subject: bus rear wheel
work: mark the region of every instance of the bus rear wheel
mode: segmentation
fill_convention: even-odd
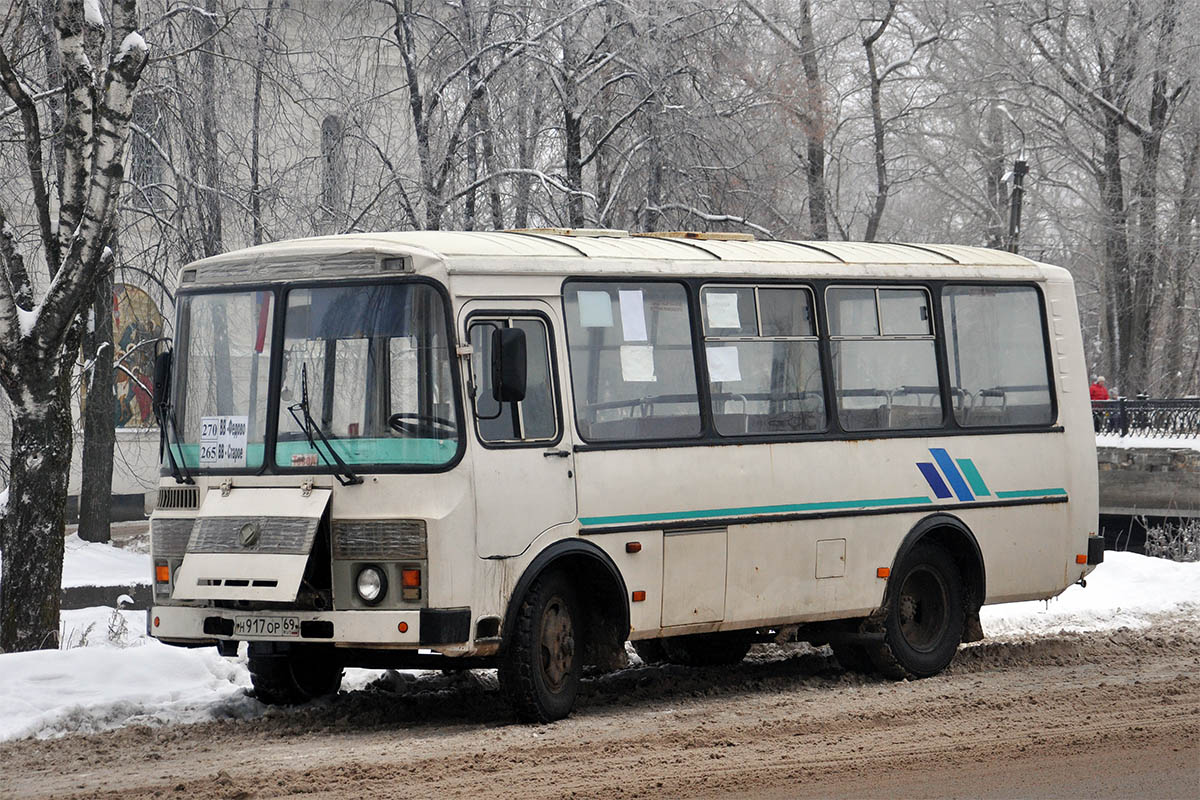
[[[573,586],[561,572],[554,572],[535,579],[521,603],[510,641],[501,660],[499,672],[501,687],[520,721],[545,723],[564,718],[570,713],[578,693],[582,668],[582,647],[581,615]]]
[[[292,705],[304,703],[316,698],[336,693],[340,687],[343,672],[341,663],[336,660],[330,648],[315,646],[290,647],[269,642],[251,642],[248,647],[249,669],[255,697],[267,705]]]
[[[880,673],[894,679],[927,677],[939,673],[950,664],[962,639],[965,620],[964,590],[959,569],[947,551],[934,543],[919,543],[911,550],[891,576],[886,612],[882,625],[883,641],[868,648],[869,655]]]

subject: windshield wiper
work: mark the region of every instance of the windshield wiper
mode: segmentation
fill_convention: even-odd
[[[170,374],[172,355],[170,350],[159,353],[156,358],[152,405],[160,430],[160,451],[159,458],[160,464],[165,449],[173,476],[177,483],[188,484],[195,483],[187,468],[178,432],[177,421],[172,405],[169,401],[170,389]],[[179,450],[179,459],[177,463],[171,444],[170,432],[174,434],[176,446]]]
[[[363,478],[354,473],[351,469],[332,447],[320,426],[311,416],[308,396],[307,365],[302,363],[301,401],[287,407],[299,427],[303,430],[309,444],[331,468],[336,461],[337,469],[334,473],[340,484],[344,486],[363,483]],[[332,462],[317,445],[313,435],[314,430],[333,460]],[[296,412],[303,412],[303,420]]]

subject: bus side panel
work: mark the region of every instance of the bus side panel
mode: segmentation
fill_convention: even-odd
[[[857,441],[821,441],[756,445],[584,451],[577,454],[580,521],[585,536],[611,526],[664,525],[666,529],[728,527],[725,626],[782,617],[814,619],[858,615],[879,605],[885,583],[876,577],[877,567],[891,566],[900,542],[921,517],[938,512],[957,515],[973,528],[984,553],[990,601],[1051,596],[1068,586],[1067,539],[1073,535],[1068,503],[1070,487],[1063,432],[926,438],[894,438]],[[936,465],[946,483],[936,486],[927,481],[921,465]],[[844,574],[834,568],[841,546],[844,539]],[[961,490],[945,498],[946,485],[957,482]],[[972,488],[963,470],[971,470]]]

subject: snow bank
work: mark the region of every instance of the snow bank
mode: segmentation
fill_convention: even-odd
[[[1148,627],[1160,616],[1168,614],[1176,618],[1200,620],[1200,563],[1180,563],[1123,552],[1105,552],[1105,560],[1086,580],[1087,588],[1074,585],[1057,597],[1047,601],[1036,601],[986,606],[980,612],[985,634],[990,637],[1018,634],[1042,634],[1063,631],[1075,632]]]
[[[185,723],[258,713],[260,704],[245,695],[250,679],[243,666],[217,656],[215,649],[187,650],[170,647],[144,637],[145,612],[124,612],[133,642],[124,648],[107,640],[110,608],[63,612],[64,636],[77,643],[86,630],[88,646],[59,651],[44,651],[0,655],[0,710],[0,740],[30,736],[45,736],[70,732],[91,732],[133,724]]]
[[[71,649],[0,655],[0,740],[33,736],[43,738],[72,733],[90,733],[131,725],[187,724],[227,718],[249,718],[266,713],[268,707],[248,696],[251,685],[244,645],[237,660],[220,657],[214,648],[188,649],[167,646],[145,635],[145,611],[115,612],[125,619],[127,630],[123,636],[111,638],[109,633],[115,611],[109,608],[92,608],[62,612],[62,639]],[[342,688],[359,690],[378,677],[380,670],[347,669]]]
[[[151,583],[152,563],[149,554],[120,549],[108,544],[85,542],[74,533],[66,537],[62,581],[63,588],[86,586],[125,586]],[[8,494],[6,489],[0,496],[0,510]],[[4,556],[0,552],[0,566]]]
[[[267,707],[247,696],[250,683],[243,646],[239,659],[223,659],[213,648],[183,649],[167,646],[145,636],[145,612],[121,612],[129,631],[114,641],[108,635],[113,610],[105,608],[63,612],[63,640],[77,646],[86,632],[86,645],[66,650],[0,655],[0,740],[31,736],[48,737],[69,733],[97,731],[135,724],[163,725],[262,715]],[[1120,627],[1147,627],[1165,618],[1200,622],[1200,563],[1183,564],[1126,553],[1108,552],[1105,562],[1089,576],[1087,589],[1075,585],[1054,600],[985,607],[982,614],[985,632],[991,637],[1047,634],[1051,632],[1108,630]],[[376,670],[346,670],[343,689],[360,689],[380,674]]]
[[[152,563],[149,554],[131,552],[105,544],[85,542],[75,533],[66,537],[62,584],[64,588],[80,586],[119,586],[149,583],[152,573]]]
[[[1113,433],[1097,434],[1096,441],[1097,447],[1122,448],[1187,449],[1200,450],[1200,437],[1160,437],[1141,435],[1133,435],[1123,436]]]

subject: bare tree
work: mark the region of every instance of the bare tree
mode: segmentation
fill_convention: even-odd
[[[115,0],[109,25],[102,19],[98,4],[61,0],[55,17],[56,37],[64,74],[63,177],[52,203],[43,155],[45,145],[32,72],[35,65],[17,45],[34,22],[25,3],[15,4],[0,33],[0,84],[20,115],[28,184],[32,189],[41,249],[50,282],[38,304],[25,254],[12,245],[7,212],[0,207],[0,270],[0,383],[13,405],[12,461],[7,511],[0,532],[5,564],[0,590],[0,650],[13,651],[57,646],[65,504],[71,452],[71,417],[68,387],[75,351],[69,345],[81,313],[93,299],[99,277],[112,265],[107,247],[124,170],[123,157],[136,86],[149,51],[138,31],[136,0]],[[107,37],[107,54],[100,52]]]

